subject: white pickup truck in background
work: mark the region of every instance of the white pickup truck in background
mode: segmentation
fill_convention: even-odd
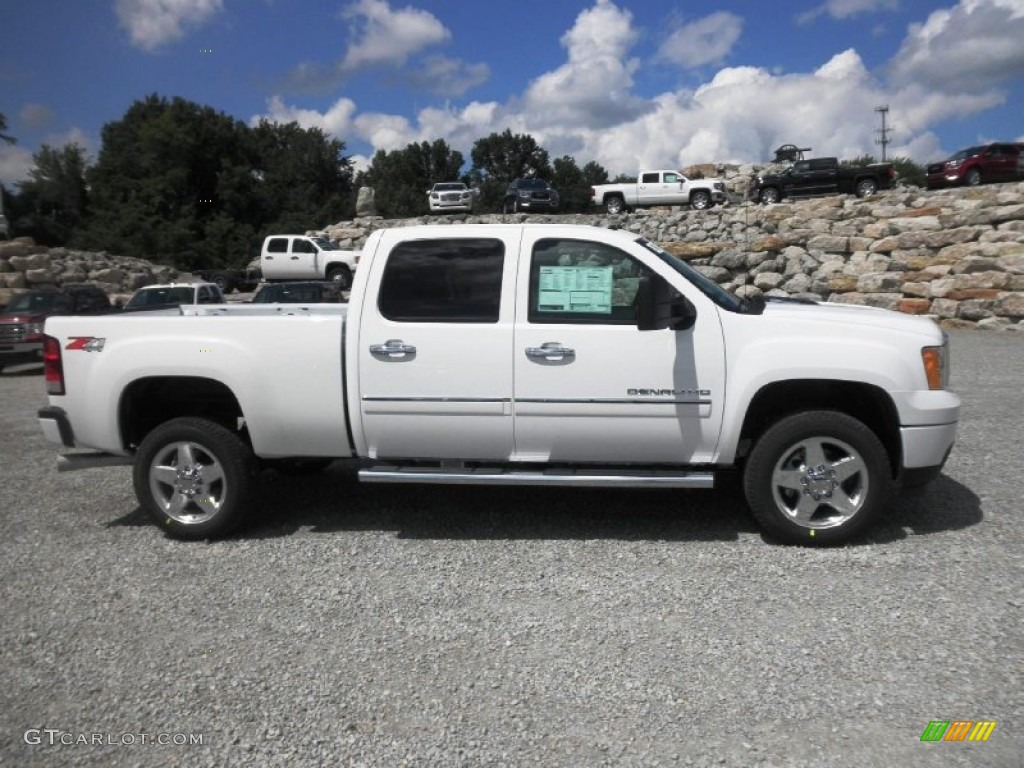
[[[257,468],[286,462],[313,470],[335,459],[358,459],[360,479],[368,482],[543,485],[645,488],[706,488],[738,469],[754,517],[778,540],[815,545],[848,541],[882,515],[898,484],[919,485],[938,475],[954,443],[960,409],[959,397],[947,390],[947,339],[933,321],[873,308],[789,300],[742,301],[655,244],[628,231],[566,225],[498,224],[411,227],[376,231],[367,241],[348,305],[312,305],[282,316],[272,304],[182,307],[185,317],[50,317],[45,325],[44,356],[49,403],[38,414],[46,438],[69,449],[92,449],[60,457],[63,469],[131,463],[139,503],[168,534],[185,539],[223,536],[247,519],[257,501]]]
[[[329,280],[338,284],[342,290],[350,288],[360,257],[360,251],[342,250],[325,237],[298,235],[272,235],[265,238],[261,249],[260,264],[263,279],[267,281],[304,280]]]
[[[663,205],[680,205],[687,204],[698,210],[706,209],[717,203],[726,202],[726,183],[720,179],[689,179],[679,171],[669,170],[646,170],[639,173],[637,182],[599,185],[591,187],[591,200],[595,205],[603,207],[611,214],[617,214],[636,207]]]

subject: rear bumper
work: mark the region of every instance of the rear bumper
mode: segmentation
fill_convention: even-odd
[[[65,411],[61,408],[54,406],[47,406],[40,409],[37,413],[38,422],[45,438],[50,442],[70,448],[75,447],[73,432]]]

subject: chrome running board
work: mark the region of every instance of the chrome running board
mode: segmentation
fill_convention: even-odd
[[[434,467],[412,467],[392,465],[379,465],[360,470],[358,475],[361,482],[384,483],[451,484],[474,485],[513,485],[614,488],[713,488],[715,475],[710,472],[690,472],[663,470],[580,469],[576,470],[520,470],[497,467],[469,468]]]

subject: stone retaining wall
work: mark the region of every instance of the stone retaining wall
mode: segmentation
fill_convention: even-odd
[[[844,195],[789,202],[771,206],[735,204],[700,212],[681,208],[649,208],[614,217],[606,214],[561,216],[532,214],[431,216],[401,220],[368,218],[344,222],[322,229],[344,248],[360,248],[374,228],[434,223],[548,222],[613,225],[648,237],[696,266],[700,271],[741,296],[765,295],[791,296],[882,307],[908,313],[932,316],[945,327],[973,327],[1024,331],[1024,182],[936,191],[907,188],[884,192],[863,200]]]
[[[700,271],[741,296],[780,295],[876,306],[933,317],[945,327],[972,327],[1024,331],[1024,182],[938,191],[899,188],[861,200],[851,196],[833,196],[769,206],[732,204],[702,212],[679,208],[651,208],[620,215],[455,215],[396,220],[367,217],[328,226],[323,231],[345,248],[360,248],[372,231],[383,226],[462,223],[539,222],[615,225],[649,238],[695,265]],[[87,281],[95,282],[112,294],[128,294],[143,285],[178,279],[177,270],[131,257],[36,246],[27,240],[0,243],[0,304],[6,304],[11,295],[35,286]]]

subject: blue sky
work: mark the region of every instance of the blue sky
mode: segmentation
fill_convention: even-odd
[[[38,146],[76,141],[95,156],[103,124],[120,118],[133,101],[152,93],[191,99],[250,123],[261,118],[316,126],[341,139],[359,167],[377,150],[401,149],[411,142],[443,138],[468,158],[473,140],[507,128],[532,135],[554,156],[571,153],[580,164],[596,159],[613,174],[710,162],[765,162],[779,144],[794,143],[824,155],[878,154],[876,106],[889,105],[890,153],[926,162],[971,144],[992,140],[1024,140],[1024,0],[733,0],[711,3],[686,0],[280,0],[0,0],[0,108],[18,145],[0,148],[0,180],[9,183],[25,177]]]

